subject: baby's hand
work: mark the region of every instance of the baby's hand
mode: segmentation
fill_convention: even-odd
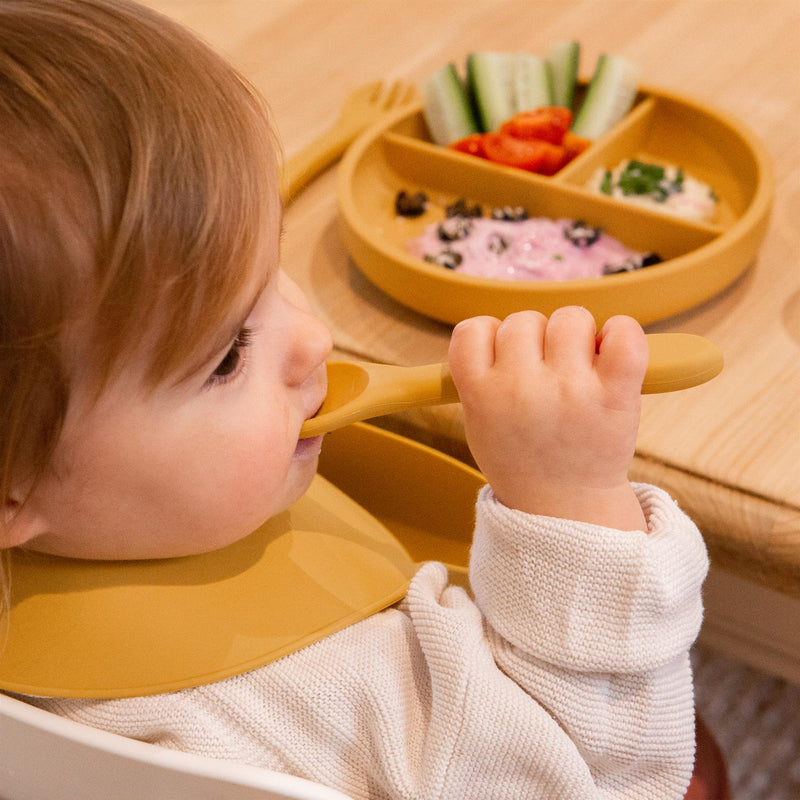
[[[597,336],[594,319],[588,311],[575,306],[554,311],[549,320],[536,311],[512,314],[503,321],[488,316],[462,321],[453,331],[449,357],[451,370],[463,407],[467,441],[478,464],[501,503],[521,511],[582,521],[623,529],[647,529],[640,506],[626,477],[634,452],[641,405],[641,387],[649,355],[643,331],[632,317],[611,317]]]

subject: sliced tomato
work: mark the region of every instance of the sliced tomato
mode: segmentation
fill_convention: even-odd
[[[483,145],[486,158],[494,162],[523,169],[542,174],[550,175],[557,171],[566,161],[566,151],[561,147],[548,142],[534,139],[521,139],[499,131],[497,132],[484,134]]]
[[[449,147],[460,152],[481,157],[485,157],[483,138],[484,134],[479,133],[475,133],[462,138],[454,142],[450,143]]]
[[[483,146],[486,157],[493,162],[528,170],[534,170],[541,163],[541,154],[536,141],[526,141],[501,132],[492,132],[483,135]]]
[[[561,146],[552,144],[548,142],[540,141],[539,143],[543,149],[541,166],[536,170],[539,174],[548,175],[552,175],[559,171],[568,161],[569,157],[566,150]]]
[[[501,125],[500,131],[521,139],[536,139],[545,141],[555,145],[561,145],[565,135],[569,130],[572,119],[572,114],[569,108],[558,106],[547,106],[519,113]]]
[[[591,145],[591,140],[577,135],[568,130],[563,137],[562,145],[567,152],[569,160],[583,152]]]

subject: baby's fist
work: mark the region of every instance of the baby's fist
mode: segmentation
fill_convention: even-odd
[[[626,476],[634,451],[641,404],[641,387],[647,364],[647,344],[639,323],[629,317],[612,317],[597,335],[594,319],[584,308],[568,307],[554,311],[549,320],[533,310],[510,315],[503,321],[484,316],[468,320],[455,327],[450,348],[450,367],[462,401],[467,439],[477,463],[491,484],[496,496],[506,505],[524,511],[587,521],[617,527],[642,527],[641,513]]]

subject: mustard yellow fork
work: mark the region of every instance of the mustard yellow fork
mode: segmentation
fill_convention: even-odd
[[[282,179],[284,203],[289,204],[296,194],[332,163],[340,158],[351,142],[367,127],[388,111],[411,102],[417,97],[414,87],[398,82],[386,87],[382,81],[376,81],[362,86],[351,93],[345,102],[339,117],[333,125],[315,140],[286,162]]]

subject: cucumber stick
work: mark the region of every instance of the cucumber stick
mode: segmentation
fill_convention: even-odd
[[[515,53],[514,71],[515,113],[532,110],[544,106],[553,105],[553,86],[550,68],[546,60],[534,55],[526,53]]]
[[[555,43],[549,49],[547,58],[552,76],[553,88],[553,104],[568,108],[572,107],[579,70],[580,46],[577,41],[564,41]]]
[[[639,68],[631,62],[621,57],[603,53],[599,58],[580,109],[576,115],[572,128],[577,135],[591,139],[595,139],[613,127],[630,109],[635,99],[639,81]]]
[[[467,55],[467,83],[477,111],[478,123],[483,131],[495,130],[518,112],[552,104],[552,82],[549,66],[546,60],[528,53],[480,52]]]
[[[484,131],[492,131],[514,114],[514,53],[483,52],[468,54],[467,59],[467,83],[474,101],[480,127]]]
[[[478,131],[478,125],[471,104],[467,88],[452,63],[433,72],[422,86],[421,91],[424,108],[424,114],[433,142],[443,146]]]

